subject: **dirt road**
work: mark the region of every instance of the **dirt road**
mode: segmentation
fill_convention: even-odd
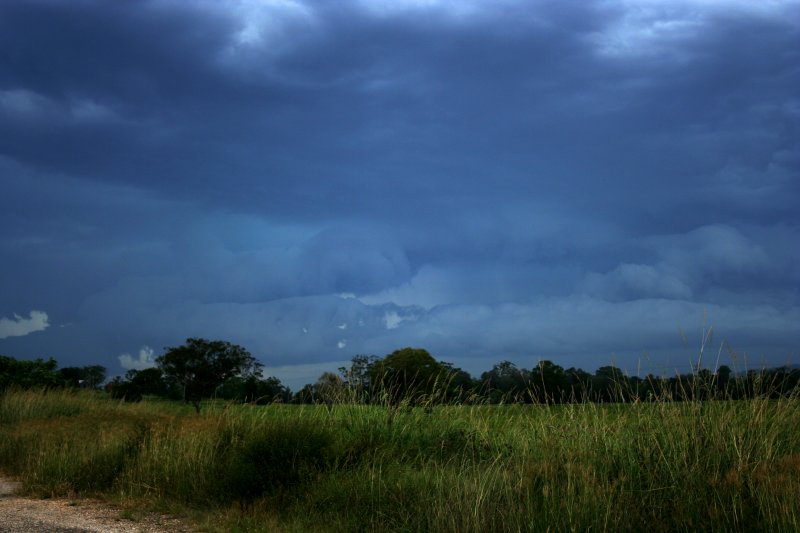
[[[131,533],[135,532],[166,533],[189,532],[193,530],[171,517],[154,514],[136,514],[134,520],[124,519],[122,511],[101,502],[81,499],[77,500],[57,499],[42,500],[20,497],[15,494],[20,484],[0,475],[0,532],[27,533],[96,533]]]

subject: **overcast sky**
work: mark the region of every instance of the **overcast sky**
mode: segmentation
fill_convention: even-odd
[[[672,373],[697,355],[704,326],[715,328],[706,361],[755,366],[799,363],[800,325],[800,1],[626,0],[595,1],[437,0],[153,0],[147,1],[3,0],[0,11],[0,353],[20,358],[55,357],[61,365],[104,364],[112,375],[150,364],[153,357],[195,335],[242,344],[294,390],[359,353],[382,355],[405,346],[418,346],[477,375],[505,358],[529,369],[541,358],[591,371],[613,362],[633,373]]]

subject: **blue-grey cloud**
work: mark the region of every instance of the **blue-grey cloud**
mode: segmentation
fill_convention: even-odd
[[[153,0],[135,3],[3,1],[0,13],[0,223],[9,230],[0,238],[0,317],[25,309],[46,309],[55,328],[0,341],[0,352],[29,357],[54,355],[68,363],[100,361],[119,368],[119,355],[176,345],[189,336],[216,336],[239,342],[275,368],[327,369],[357,353],[383,353],[415,343],[479,372],[502,358],[558,357],[561,364],[596,367],[614,353],[633,362],[644,350],[665,362],[678,341],[675,331],[700,327],[704,314],[741,349],[779,361],[796,351],[800,277],[800,149],[800,68],[800,2],[682,1],[667,4],[633,0],[587,3],[504,1],[490,5],[480,2],[218,2]]]
[[[674,275],[663,272],[651,265],[623,263],[610,272],[604,274],[592,273],[588,274],[583,284],[584,292],[599,296],[608,301],[624,301],[643,298],[661,298],[687,300],[692,299],[692,290],[689,286]]]

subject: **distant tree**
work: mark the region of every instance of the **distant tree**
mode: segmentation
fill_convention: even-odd
[[[158,368],[153,367],[140,370],[136,369],[131,369],[126,372],[124,379],[117,376],[106,385],[106,390],[114,398],[132,402],[138,402],[146,395],[165,397],[169,395],[169,389],[167,384],[164,379],[162,371]]]
[[[779,386],[778,390],[781,396],[789,397],[793,394],[797,394],[800,389],[800,368],[785,366],[775,370],[777,371],[776,378]]]
[[[311,384],[306,384],[298,391],[294,395],[292,399],[292,403],[299,404],[310,404],[315,403],[314,390],[314,386]]]
[[[695,383],[695,376],[692,374],[679,374],[669,378],[669,396],[672,401],[683,401],[693,399],[693,387]]]
[[[668,379],[649,373],[645,378],[642,385],[642,390],[641,399],[649,401],[669,400],[671,396],[670,391],[669,383]]]
[[[371,366],[380,359],[373,355],[357,355],[352,358],[350,367],[341,367],[338,369],[344,385],[351,391],[355,401],[368,402],[370,398],[372,390],[370,375]]]
[[[66,367],[62,368],[58,371],[61,376],[69,385],[74,387],[94,389],[99,388],[106,378],[106,367],[99,365],[92,365],[80,367]]]
[[[12,357],[0,356],[0,391],[12,386],[28,389],[35,387],[54,387],[63,386],[64,380],[57,371],[57,363],[55,359],[51,358],[44,360],[40,358],[33,360],[18,360]]]
[[[282,384],[278,378],[274,377],[270,377],[262,379],[255,375],[250,375],[246,377],[236,376],[231,378],[226,381],[217,389],[216,394],[218,398],[226,399],[244,403],[254,403],[259,405],[277,402],[287,402],[291,400],[291,391]]]
[[[570,384],[566,373],[562,367],[548,360],[542,360],[530,371],[529,388],[530,393],[537,402],[544,403],[558,403],[563,402],[567,398]]]
[[[721,397],[725,397],[728,393],[728,389],[731,381],[732,370],[729,366],[725,365],[721,365],[716,372],[716,384],[718,393]]]
[[[530,374],[527,370],[518,368],[514,363],[506,360],[494,365],[491,371],[481,373],[481,386],[488,399],[491,403],[529,401],[530,397],[528,393],[528,389]]]
[[[589,401],[591,397],[592,375],[584,370],[570,366],[565,372],[569,385],[569,395],[571,400],[580,402]]]
[[[106,373],[107,371],[105,367],[101,365],[91,365],[83,367],[85,387],[95,389],[99,388],[106,379]]]
[[[614,366],[604,366],[596,369],[592,382],[592,390],[598,396],[594,399],[604,402],[618,402],[627,400],[628,385],[624,373],[618,368]]]
[[[716,376],[709,369],[701,368],[694,373],[691,389],[691,399],[706,400],[713,396],[714,392]]]
[[[126,373],[126,379],[138,388],[142,395],[167,396],[168,392],[167,384],[164,380],[164,375],[161,369],[155,367],[140,370],[132,369]]]
[[[79,367],[65,367],[59,369],[58,372],[60,376],[68,386],[75,387],[79,387],[83,386],[83,369]]]
[[[469,373],[457,367],[454,367],[452,363],[445,362],[441,362],[444,373],[444,394],[440,400],[450,402],[462,402],[473,401],[476,397],[479,384],[473,379]]]
[[[424,349],[407,347],[393,352],[384,358],[376,361],[370,367],[370,378],[372,386],[378,396],[387,401],[392,405],[396,405],[405,400],[409,401],[412,405],[418,403],[425,397],[430,397],[436,388],[444,386],[446,379],[446,369],[438,362]]]
[[[626,376],[626,380],[628,389],[628,395],[627,400],[635,403],[639,403],[646,398],[647,390],[647,385],[646,381],[638,376]]]
[[[352,392],[343,381],[341,377],[331,372],[324,372],[318,379],[314,386],[314,397],[317,402],[329,405],[348,402],[354,399]]]
[[[274,403],[276,402],[287,403],[291,402],[293,396],[290,388],[282,384],[280,380],[277,377],[271,376],[267,378],[259,381],[259,396],[256,401],[258,403]]]
[[[163,372],[165,379],[173,384],[179,390],[184,401],[192,404],[199,414],[201,399],[212,396],[217,388],[230,378],[237,377],[247,378],[253,376],[260,378],[262,365],[243,347],[224,341],[210,341],[199,338],[189,338],[183,346],[167,348],[165,353],[156,359],[159,369]]]
[[[122,400],[126,402],[138,402],[142,400],[143,396],[139,387],[119,376],[116,376],[106,384],[105,387],[106,392],[109,393],[112,398]]]

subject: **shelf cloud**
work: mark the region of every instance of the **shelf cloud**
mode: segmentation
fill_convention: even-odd
[[[771,365],[796,357],[800,338],[800,97],[800,2],[610,0],[606,2],[481,2],[349,0],[335,3],[222,1],[69,2],[8,0],[0,3],[0,205],[0,317],[0,353],[19,357],[55,356],[62,365],[105,364],[112,374],[150,364],[163,348],[197,336],[240,343],[299,389],[300,376],[361,354],[383,355],[412,344],[477,374],[506,358],[528,368],[541,358],[591,371],[614,360],[633,369],[646,356],[654,367],[688,362],[679,334],[715,325],[715,341]],[[14,312],[39,308],[24,319]]]

